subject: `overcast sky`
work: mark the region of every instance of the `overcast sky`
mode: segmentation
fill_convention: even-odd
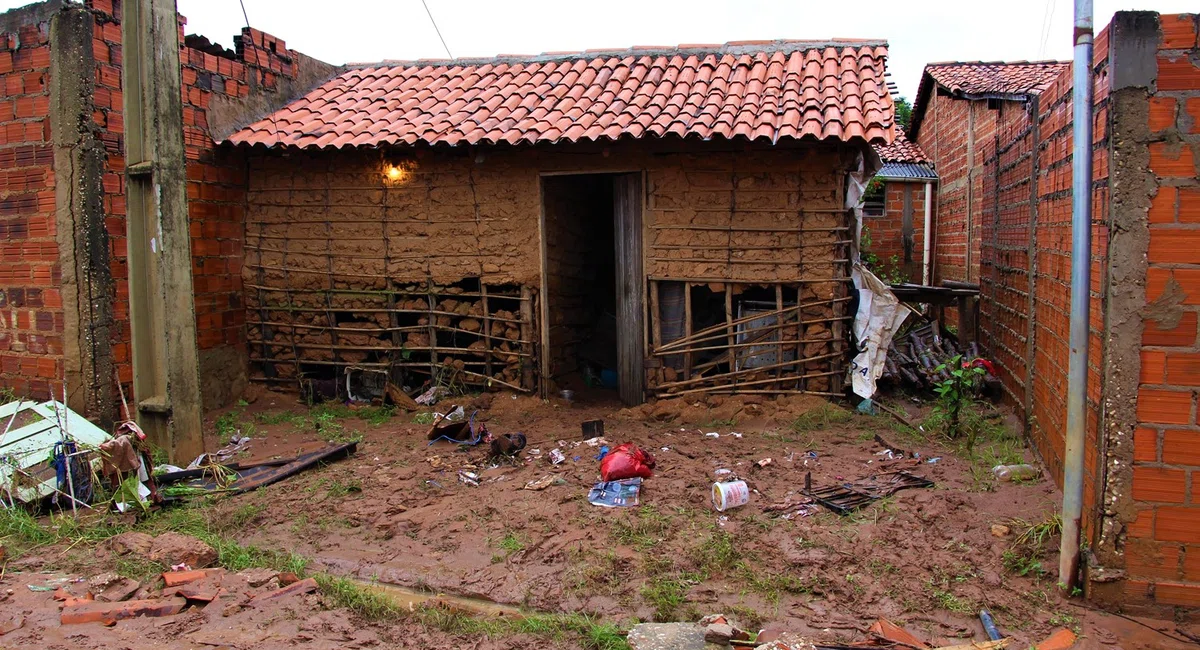
[[[902,94],[913,99],[924,63],[937,61],[1070,59],[1073,4],[1068,0],[924,0],[920,2],[857,0],[847,2],[817,0],[426,0],[453,56],[479,57],[505,53],[535,54],[548,51],[773,39],[879,38],[890,41],[889,69]],[[243,0],[251,26],[282,38],[289,47],[331,63],[446,57],[445,52],[420,0]],[[229,48],[245,22],[238,0],[177,0],[180,12],[188,18],[187,32],[201,34]],[[1117,9],[1143,9],[1174,13],[1197,10],[1197,0],[1096,0],[1096,30],[1107,24]],[[0,0],[4,9],[28,4],[19,0]]]

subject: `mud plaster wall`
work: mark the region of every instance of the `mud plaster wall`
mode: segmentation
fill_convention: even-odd
[[[834,261],[849,225],[840,201],[845,176],[855,152],[844,146],[808,145],[786,150],[719,150],[697,153],[694,144],[666,150],[636,142],[619,146],[457,151],[329,152],[252,153],[250,157],[246,223],[249,248],[242,273],[249,311],[284,300],[322,310],[326,289],[383,291],[389,282],[449,284],[475,277],[487,284],[541,287],[538,172],[644,171],[647,179],[645,221],[647,275],[668,278],[734,279],[747,282],[808,281],[806,299],[830,298],[845,284],[833,280],[846,266]],[[406,169],[403,179],[390,183],[383,172],[389,164]],[[285,310],[269,310],[270,318],[292,318]],[[370,345],[385,349],[395,344],[382,338]],[[371,298],[344,306],[363,310]],[[763,232],[737,231],[739,227],[762,228]],[[826,231],[797,233],[802,226]],[[254,287],[268,287],[262,298]]]
[[[550,308],[548,321],[550,346],[549,357],[551,379],[576,370],[579,347],[591,337],[593,328],[613,321],[604,314],[615,314],[615,249],[612,181],[603,177],[551,176],[542,179],[545,208],[545,228],[547,261],[546,292]],[[615,368],[615,339],[607,339],[602,335],[592,340],[611,342],[608,367]]]
[[[1119,568],[1122,550],[1127,579],[1121,584],[1127,604],[1200,608],[1200,415],[1197,411],[1197,392],[1200,388],[1200,340],[1196,339],[1200,305],[1200,155],[1200,45],[1197,15],[1132,14],[1125,29],[1136,49],[1126,57],[1140,78],[1121,91],[1114,109],[1128,111],[1117,118],[1125,130],[1115,150],[1127,162],[1129,173],[1114,198],[1114,209],[1139,217],[1140,230],[1132,230],[1131,252],[1123,270],[1128,276],[1145,269],[1144,285],[1132,276],[1133,290],[1123,292],[1131,322],[1123,337],[1109,343],[1132,358],[1126,367],[1136,367],[1138,355],[1124,342],[1141,340],[1135,419],[1131,417],[1131,382],[1123,382],[1123,392],[1106,396],[1118,418],[1105,432],[1110,437],[1109,471],[1110,489],[1106,501],[1109,517],[1100,551],[1112,550],[1101,560]],[[1124,66],[1123,50],[1115,50],[1115,64]],[[1130,429],[1134,443],[1129,450]]]

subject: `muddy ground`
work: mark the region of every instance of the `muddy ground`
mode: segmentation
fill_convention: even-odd
[[[986,606],[1017,648],[1029,647],[1060,626],[1075,629],[1084,637],[1077,648],[1188,648],[1138,625],[1062,598],[1055,587],[1057,536],[1052,519],[1061,496],[1048,479],[1002,484],[988,470],[996,462],[1034,461],[1004,417],[984,418],[987,432],[969,455],[962,444],[902,428],[891,417],[854,415],[817,398],[713,398],[706,402],[667,402],[623,410],[605,393],[583,393],[573,404],[500,394],[462,400],[494,434],[524,432],[530,443],[515,463],[488,464],[485,448],[428,443],[413,414],[329,408],[307,411],[289,395],[265,392],[249,404],[213,416],[212,448],[234,430],[252,436],[243,460],[265,459],[361,436],[357,455],[249,494],[219,500],[206,507],[216,516],[240,521],[239,542],[301,554],[311,560],[310,570],[499,602],[545,612],[585,612],[625,626],[641,620],[695,620],[706,613],[726,613],[747,627],[787,628],[826,642],[857,642],[876,618],[889,618],[937,645],[984,637],[975,615]],[[217,629],[252,635],[253,647],[274,647],[299,634],[311,644],[347,647],[396,642],[404,647],[559,647],[556,643],[518,638],[494,639],[483,645],[426,630],[412,622],[382,626],[347,626],[350,614],[322,611],[321,596],[307,596],[272,614],[209,615],[189,628],[179,619],[124,621],[111,629],[88,624],[89,633],[57,628],[54,617],[31,614],[25,628],[0,638],[0,643],[64,645],[78,636],[112,648],[195,643],[194,634]],[[582,442],[580,421],[603,417],[608,444],[635,442],[653,452],[658,463],[637,508],[605,509],[587,503],[587,489],[599,479],[597,449]],[[819,486],[898,469],[934,480],[933,488],[904,490],[846,517],[824,511],[786,519],[763,512],[767,505],[798,498],[807,472]],[[722,513],[713,511],[709,494],[718,469],[729,469],[754,487],[749,505]],[[18,592],[16,606],[40,612],[32,603],[45,593]],[[557,480],[541,492],[521,488],[549,473]],[[876,435],[910,455],[890,461]],[[482,475],[478,488],[458,481],[463,467]],[[914,422],[926,415],[924,407],[902,401]],[[547,458],[552,448],[562,449],[567,461],[554,467]],[[5,576],[5,587],[33,577]],[[1173,622],[1149,622],[1172,631]]]

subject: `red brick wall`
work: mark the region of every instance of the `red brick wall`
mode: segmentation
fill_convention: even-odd
[[[869,251],[878,258],[874,271],[887,281],[899,278],[904,281],[921,282],[924,236],[925,182],[885,181],[884,215],[875,217],[864,216],[863,227],[869,229],[871,244]],[[911,215],[911,247],[906,256],[903,225],[906,187],[910,195]]]
[[[0,386],[9,387],[18,394],[44,400],[60,390],[64,370],[63,351],[64,314],[59,285],[61,279],[56,238],[53,152],[50,140],[48,72],[50,66],[49,19],[20,26],[15,32],[0,34]]]
[[[1072,71],[1068,68],[1038,97],[1039,115],[1037,214],[1033,238],[1035,249],[1033,370],[1032,405],[1029,434],[1055,482],[1062,483],[1066,425],[1066,394],[1069,352],[1071,262],[1072,166]],[[1101,410],[1102,374],[1105,347],[1102,342],[1104,302],[1100,289],[1105,283],[1109,208],[1108,167],[1109,29],[1105,29],[1096,36],[1094,52],[1094,99],[1091,306],[1086,435],[1084,445],[1084,526],[1089,535],[1095,520],[1095,507],[1101,473],[1098,463],[1101,450],[1097,435]]]
[[[1144,325],[1137,418],[1139,425],[1134,435],[1134,460],[1132,496],[1139,515],[1129,531],[1126,549],[1127,592],[1133,601],[1192,607],[1200,606],[1200,465],[1200,414],[1197,410],[1197,392],[1200,388],[1200,341],[1196,324],[1200,318],[1200,115],[1200,69],[1195,62],[1200,54],[1196,15],[1162,16],[1156,92],[1150,98],[1149,168],[1158,186],[1148,211],[1149,239],[1146,299],[1149,304]]]
[[[244,315],[241,272],[246,182],[244,158],[228,148],[218,148],[209,134],[207,111],[214,96],[247,97],[252,85],[273,91],[280,75],[296,76],[295,53],[287,50],[284,41],[250,28],[235,39],[237,54],[230,59],[185,46],[181,50],[184,137],[187,162],[187,184],[198,344],[203,359],[205,351],[228,348],[245,357]],[[115,16],[112,0],[89,0],[88,5],[96,11],[97,105],[96,119],[109,153],[109,168],[105,184],[109,228],[117,295],[114,313],[122,328],[113,352],[128,395],[132,390],[132,370],[129,345],[127,257],[125,247],[125,185],[120,56],[121,38],[118,9]],[[208,396],[214,382],[227,381],[227,376],[205,376],[203,360],[201,379],[208,407],[220,402]],[[182,44],[185,19],[180,16],[180,40]]]
[[[48,113],[52,104],[47,79],[50,62],[50,12],[47,8],[16,33],[0,35],[0,217],[0,385],[21,394],[44,399],[50,395],[50,380],[61,378],[64,368],[60,257],[56,237],[53,161]],[[297,56],[280,39],[249,28],[235,39],[236,52],[221,56],[181,45],[183,117],[198,342],[206,406],[230,399],[230,377],[244,374],[245,341],[241,275],[246,173],[244,158],[231,149],[216,147],[208,131],[208,109],[214,97],[245,98],[253,92],[276,90],[282,77],[295,78],[298,72]],[[111,0],[86,0],[94,18],[93,48],[96,69],[92,119],[107,156],[103,179],[103,205],[115,294],[110,297],[115,323],[111,352],[127,396],[132,396],[127,258],[120,4]],[[206,373],[205,358],[213,361]],[[184,19],[180,16],[181,44]]]

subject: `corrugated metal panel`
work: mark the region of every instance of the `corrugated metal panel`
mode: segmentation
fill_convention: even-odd
[[[881,169],[875,176],[884,179],[907,180],[922,180],[937,181],[938,177],[932,166],[924,164],[902,163],[885,163]]]

